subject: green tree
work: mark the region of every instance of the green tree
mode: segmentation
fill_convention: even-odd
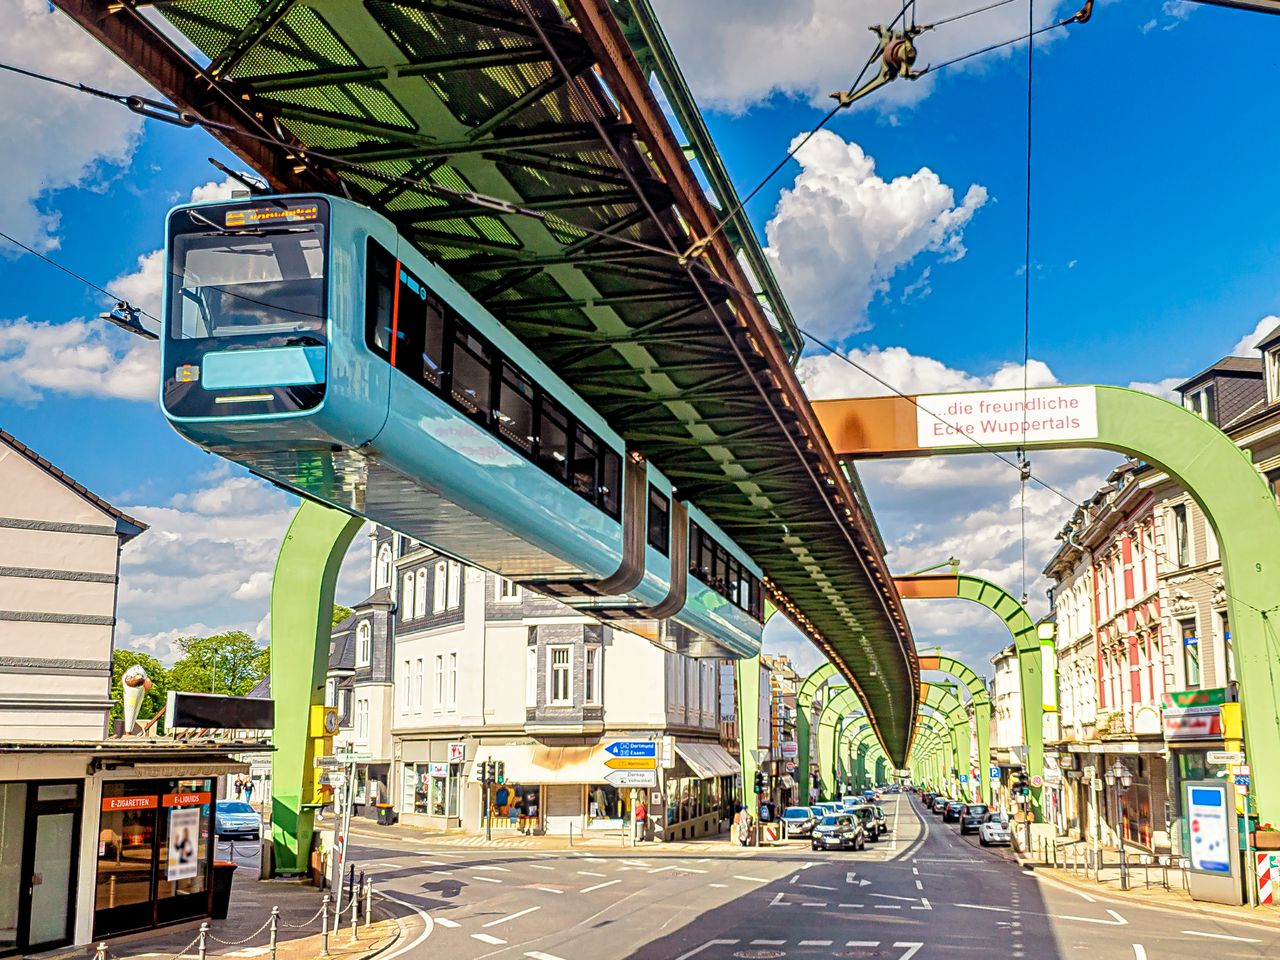
[[[268,659],[263,656],[265,650],[243,631],[231,631],[207,637],[183,637],[176,642],[183,655],[169,671],[169,688],[190,692],[215,693],[242,696],[250,692],[266,673]]]
[[[168,671],[157,659],[147,654],[127,649],[122,649],[114,651],[112,663],[111,695],[114,701],[111,712],[111,719],[123,719],[122,694],[122,674],[134,665],[141,665],[153,683],[152,689],[144,695],[139,715],[140,721],[154,717],[165,705],[168,687]]]
[[[334,604],[332,612],[331,627],[334,627],[343,620],[352,615],[354,611],[350,608],[338,604]]]

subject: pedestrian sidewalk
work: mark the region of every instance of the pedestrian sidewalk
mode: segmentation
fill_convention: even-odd
[[[453,831],[448,832],[397,824],[386,826],[367,821],[352,820],[350,829],[351,837],[363,842],[392,840],[411,843],[426,843],[460,847],[556,851],[646,848],[655,851],[701,851],[730,846],[730,831],[726,829],[718,835],[683,841],[645,841],[635,844],[618,832],[565,835],[525,835],[512,831],[494,831],[490,840],[483,835]]]
[[[227,920],[209,920],[205,941],[205,956],[238,960],[313,960],[322,956],[322,891],[295,880],[258,880],[241,867],[233,884]],[[402,939],[414,915],[378,898],[375,890],[373,906],[374,922],[367,925],[362,921],[353,940],[350,921],[351,913],[344,903],[343,922],[336,932],[330,915],[328,943],[329,955],[347,960],[371,960]],[[107,960],[176,960],[199,957],[201,921],[190,921],[161,929],[111,938],[105,941]],[[68,948],[41,955],[40,960],[57,960],[94,957],[96,945]],[[271,944],[271,908],[278,907],[276,948],[273,955]]]
[[[1031,855],[1026,855],[1016,846],[1013,851],[1019,865],[1037,874],[1098,897],[1116,900],[1128,900],[1146,905],[1280,927],[1280,905],[1263,905],[1256,907],[1216,904],[1193,900],[1185,887],[1185,872],[1179,868],[1155,863],[1135,863],[1131,857],[1127,865],[1127,889],[1122,889],[1118,850],[1103,849],[1101,870],[1087,866],[1083,844],[1060,837],[1052,848],[1033,849]],[[1108,854],[1116,859],[1107,863]]]

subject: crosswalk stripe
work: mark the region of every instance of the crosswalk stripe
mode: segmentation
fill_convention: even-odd
[[[490,945],[504,945],[508,941],[483,933],[476,933],[471,935],[472,938]]]

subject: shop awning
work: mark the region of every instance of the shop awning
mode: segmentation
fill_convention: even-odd
[[[735,776],[741,773],[740,763],[719,744],[707,743],[681,742],[677,740],[674,749],[700,779],[710,779],[722,776]]]
[[[250,763],[231,760],[211,760],[209,761],[174,762],[140,762],[133,764],[133,771],[139,776],[174,778],[191,778],[231,774],[246,774],[250,772]]]
[[[521,745],[480,746],[475,749],[469,776],[472,781],[479,781],[480,762],[486,760],[502,761],[505,765],[505,778],[508,783],[523,785],[570,784],[592,784],[605,782],[605,775],[610,771],[605,762],[610,758],[603,745],[558,747],[531,744]]]

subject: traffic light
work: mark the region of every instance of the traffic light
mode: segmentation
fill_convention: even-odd
[[[494,778],[497,784],[501,784],[505,783],[505,761],[494,761]]]
[[[486,784],[493,782],[494,776],[494,761],[490,760],[485,760],[481,762],[481,781]]]
[[[1024,771],[1020,770],[1013,775],[1013,780],[1011,786],[1011,794],[1016,797],[1026,797],[1031,795],[1031,788]]]
[[[764,793],[765,777],[764,771],[756,770],[754,776],[754,793],[758,795]]]

